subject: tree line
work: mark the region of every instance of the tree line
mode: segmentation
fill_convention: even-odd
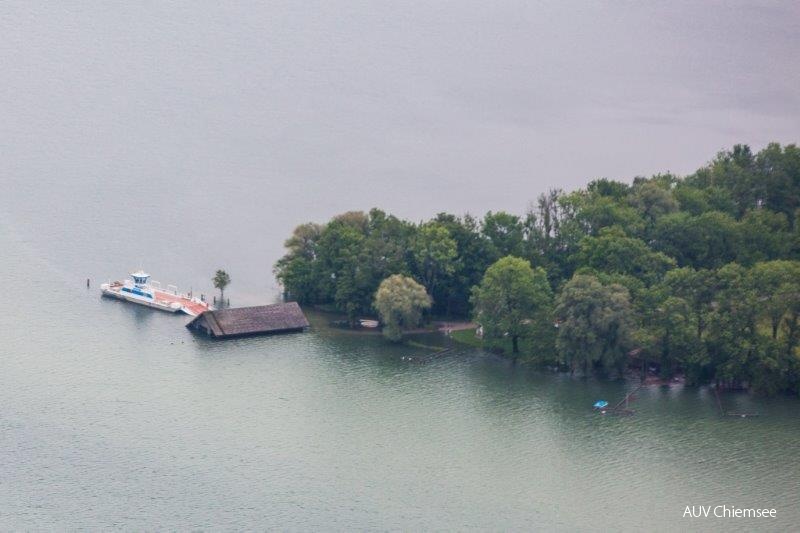
[[[436,316],[475,318],[483,327],[485,345],[507,350],[510,356],[585,372],[619,372],[632,363],[656,368],[666,377],[682,371],[692,383],[713,380],[751,387],[765,393],[800,390],[800,147],[771,144],[755,154],[744,144],[723,152],[688,177],[665,174],[634,178],[631,183],[598,178],[577,191],[551,190],[538,196],[524,215],[490,211],[481,218],[441,213],[430,220],[412,224],[379,210],[343,213],[324,224],[308,223],[297,227],[286,243],[287,253],[276,263],[275,272],[290,298],[302,303],[326,305],[346,314],[351,322],[385,307],[403,290],[419,291],[396,277],[378,302],[375,295],[382,282],[395,275],[410,278],[423,287],[428,299],[416,293],[408,297]],[[403,316],[415,318],[417,313],[411,310]]]

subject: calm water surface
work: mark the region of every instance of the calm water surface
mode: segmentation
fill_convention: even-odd
[[[379,206],[415,221],[447,211],[524,210],[526,203],[551,186],[576,186],[597,175],[624,178],[666,170],[689,172],[732,143],[799,140],[797,7],[793,4],[704,6],[672,3],[651,8],[588,3],[451,3],[215,3],[7,2],[0,6],[0,280],[4,310],[0,315],[0,529],[381,529],[580,530],[795,529],[800,519],[800,402],[725,396],[729,409],[759,411],[761,418],[721,420],[707,389],[649,388],[640,393],[633,418],[599,417],[588,407],[600,397],[615,402],[631,385],[531,372],[465,347],[423,364],[407,360],[425,352],[326,329],[322,320],[309,334],[219,342],[193,336],[183,326],[187,319],[99,298],[98,283],[144,266],[157,280],[208,294],[213,270],[224,266],[234,278],[229,293],[234,306],[269,302],[277,292],[270,270],[293,226],[348,210]],[[778,508],[778,519],[766,522],[681,520],[686,504]]]

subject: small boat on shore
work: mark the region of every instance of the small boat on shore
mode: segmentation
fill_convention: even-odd
[[[607,408],[608,406],[608,402],[604,400],[598,400],[598,401],[594,403],[593,408],[598,410]]]
[[[169,284],[166,289],[162,289],[160,283],[156,281],[150,281],[150,274],[140,270],[130,274],[130,278],[123,281],[115,281],[101,284],[100,288],[102,295],[173,313],[181,311],[191,316],[197,316],[205,311],[214,309],[208,303],[199,298],[179,293],[177,287]]]

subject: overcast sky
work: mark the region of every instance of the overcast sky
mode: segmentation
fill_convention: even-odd
[[[3,2],[0,6],[0,156],[3,181],[72,184],[136,181],[177,194],[188,185],[210,193],[218,186],[240,191],[228,200],[245,202],[254,192],[270,192],[303,213],[297,218],[323,218],[346,209],[379,206],[414,219],[445,210],[456,212],[505,209],[519,213],[539,193],[551,187],[575,188],[598,176],[625,179],[665,171],[689,173],[721,150],[741,141],[759,149],[772,140],[784,143],[800,141],[800,2],[489,2],[484,1],[366,2],[290,2]]]

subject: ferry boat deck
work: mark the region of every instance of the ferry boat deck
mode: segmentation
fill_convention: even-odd
[[[173,313],[180,311],[194,317],[208,310],[213,310],[212,306],[199,298],[179,293],[176,286],[170,284],[165,291],[157,281],[149,281],[150,275],[142,271],[131,273],[131,280],[109,282],[101,285],[101,292],[103,296],[111,297]]]

